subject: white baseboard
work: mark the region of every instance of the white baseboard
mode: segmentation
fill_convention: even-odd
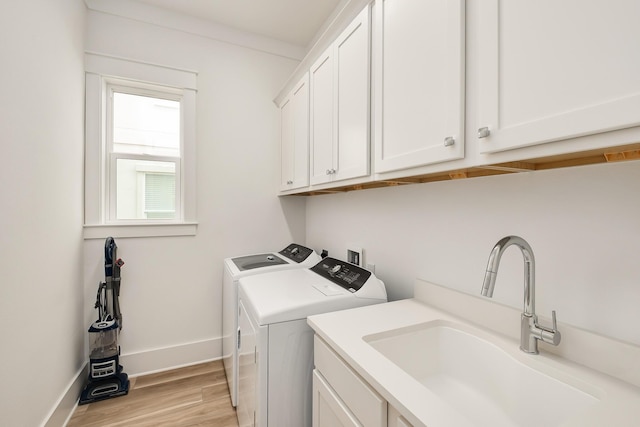
[[[196,364],[221,358],[221,338],[217,338],[167,347],[120,355],[120,363],[124,366],[124,371],[131,377],[133,377],[167,370]]]
[[[65,426],[71,417],[77,405],[78,400],[86,381],[88,374],[88,365],[86,364],[80,369],[72,380],[65,393],[60,398],[47,419],[47,421],[42,424],[42,427],[56,427]]]
[[[131,377],[192,365],[221,358],[221,338],[217,338],[167,347],[120,355],[120,364],[124,366],[124,371]],[[88,375],[88,363],[78,372],[65,392],[61,397],[42,427],[58,427],[66,425],[74,412]]]

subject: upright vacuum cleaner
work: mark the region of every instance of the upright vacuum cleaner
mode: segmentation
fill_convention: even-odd
[[[118,344],[118,334],[122,327],[122,318],[118,299],[120,291],[120,269],[124,262],[117,257],[117,246],[113,237],[108,237],[105,242],[105,282],[99,283],[95,306],[98,310],[98,318],[89,328],[89,339],[90,355],[88,381],[81,395],[79,404],[84,404],[128,394],[129,388],[129,382],[128,375],[123,372],[123,368],[119,363],[120,348]]]

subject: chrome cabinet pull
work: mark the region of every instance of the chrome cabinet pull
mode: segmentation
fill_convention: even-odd
[[[488,127],[483,127],[478,129],[478,138],[485,138],[489,136],[490,135],[490,131]]]
[[[455,144],[455,140],[454,137],[449,136],[444,139],[444,145],[445,147],[452,146]]]

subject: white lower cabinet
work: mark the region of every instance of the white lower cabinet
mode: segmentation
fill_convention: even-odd
[[[313,427],[361,427],[362,425],[335,392],[318,371],[314,369],[313,376]]]
[[[368,384],[355,372],[316,335],[314,341],[314,360],[315,366],[313,382],[313,427],[357,426],[368,427],[387,427],[387,402]]]
[[[327,382],[318,370],[314,370],[313,375],[313,427],[361,427],[363,426],[349,409],[341,398],[336,393]],[[414,427],[393,406],[387,405],[388,416],[386,425],[383,423],[375,425],[385,425],[388,427]]]
[[[393,407],[389,405],[388,410],[388,422],[387,427],[413,427],[399,412],[398,410]]]
[[[314,360],[315,368],[313,372],[313,404],[312,427],[413,427],[410,423],[366,382],[317,335],[314,338]]]

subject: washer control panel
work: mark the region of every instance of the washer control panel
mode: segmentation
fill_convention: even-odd
[[[372,273],[369,271],[353,264],[330,257],[326,257],[321,261],[310,269],[326,279],[352,292],[357,292],[368,280]]]
[[[278,253],[295,262],[300,263],[307,259],[313,252],[313,250],[298,244],[293,243]]]

